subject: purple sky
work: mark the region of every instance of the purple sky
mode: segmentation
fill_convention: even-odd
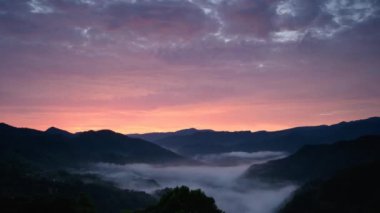
[[[53,125],[72,131],[108,128],[123,132],[166,131],[191,127],[225,130],[272,130],[304,125],[326,124],[380,115],[380,1],[376,0],[165,0],[0,0],[0,121],[15,125],[43,129]]]

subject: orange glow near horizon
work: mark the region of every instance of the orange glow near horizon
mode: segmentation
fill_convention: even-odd
[[[128,133],[169,132],[188,128],[207,129],[211,129],[219,131],[258,131],[263,130],[272,131],[285,129],[300,126],[330,125],[343,121],[357,120],[375,116],[364,111],[332,111],[337,108],[336,104],[329,106],[319,106],[315,104],[305,104],[301,105],[292,103],[282,104],[275,104],[270,109],[268,105],[254,105],[223,103],[220,107],[216,108],[208,104],[193,105],[141,111],[124,111],[108,109],[91,109],[82,111],[68,110],[53,111],[41,113],[21,113],[17,115],[1,116],[1,121],[18,127],[24,127],[45,130],[52,126],[72,132],[78,132],[92,130],[110,129],[114,131],[127,134]],[[348,105],[347,101],[338,105]],[[320,111],[320,108],[326,108],[326,111]]]
[[[375,1],[366,1],[365,6],[357,7],[357,1],[325,5],[330,1],[293,1],[286,12],[279,12],[284,1],[261,1],[257,4],[250,0],[228,1],[106,1],[102,0],[82,1],[68,1],[38,0],[38,10],[32,7],[29,1],[9,1],[0,4],[0,110],[0,121],[13,125],[44,130],[52,125],[73,132],[89,130],[108,129],[124,133],[162,132],[190,128],[236,131],[243,130],[277,130],[299,126],[321,125],[366,118],[380,115],[380,45],[379,29],[380,5]]]

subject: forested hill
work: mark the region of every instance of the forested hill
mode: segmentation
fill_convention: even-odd
[[[355,140],[349,141],[341,141],[333,144],[313,145],[307,145],[294,154],[282,159],[271,161],[267,163],[259,165],[254,165],[249,168],[245,174],[244,177],[248,179],[258,179],[271,182],[292,182],[303,183],[311,180],[328,178],[341,170],[362,164],[376,161],[380,161],[380,136],[366,136]]]
[[[73,134],[55,128],[51,128],[45,132],[26,128],[18,128],[2,123],[0,126],[0,159],[17,159],[25,161],[31,164],[46,166],[77,166],[81,164],[101,162],[120,163],[120,164],[129,163],[186,163],[186,159],[178,155],[155,144],[139,139],[131,138],[124,135],[109,130],[91,131]]]

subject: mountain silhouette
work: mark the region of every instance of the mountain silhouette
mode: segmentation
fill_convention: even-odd
[[[209,154],[230,152],[237,151],[249,152],[262,151],[283,151],[293,153],[305,145],[310,144],[328,144],[343,140],[352,140],[365,135],[376,135],[380,134],[380,117],[374,117],[366,119],[348,122],[343,122],[329,126],[325,125],[308,127],[300,127],[278,131],[269,132],[265,131],[254,132],[246,131],[231,132],[221,131],[194,131],[189,134],[165,134],[168,136],[149,140],[159,145],[187,156],[193,156],[203,154]],[[144,136],[134,136],[143,138]]]
[[[380,195],[380,162],[376,161],[347,169],[337,173],[336,175],[324,181],[315,181],[306,184],[296,191],[292,198],[280,211],[280,213],[320,213],[318,212],[331,213],[341,212],[352,213],[362,212],[369,213],[376,213],[380,212]]]
[[[122,164],[127,163],[176,163],[187,162],[186,159],[178,155],[155,144],[139,139],[131,138],[121,134],[108,130],[90,131],[73,134],[56,128],[49,128],[46,132],[25,128],[16,128],[3,123],[0,126],[0,154],[2,159],[11,159],[18,158],[29,163],[45,166],[49,165],[54,166],[62,166],[77,165],[100,162],[118,163]]]
[[[45,132],[49,134],[55,135],[59,135],[68,137],[69,136],[73,136],[73,134],[67,131],[54,127],[49,127],[51,128],[48,128]]]
[[[154,142],[161,139],[174,136],[182,136],[191,135],[200,132],[213,132],[213,130],[201,130],[194,128],[187,128],[189,129],[184,129],[173,132],[155,132],[151,133],[135,134],[128,134],[128,136],[138,138],[149,141]]]
[[[311,145],[305,146],[295,153],[285,158],[268,162],[264,164],[251,166],[244,175],[244,178],[251,180],[259,180],[273,183],[286,182],[304,183],[308,181],[319,179],[325,179],[330,177],[339,171],[362,164],[380,160],[380,136],[366,136],[350,141],[341,141],[333,144]]]

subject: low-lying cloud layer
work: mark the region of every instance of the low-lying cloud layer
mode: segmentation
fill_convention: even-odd
[[[165,167],[142,164],[116,165],[109,164],[97,164],[88,171],[94,173],[106,179],[117,183],[120,187],[129,189],[142,190],[149,192],[166,187],[174,187],[184,185],[194,189],[200,188],[208,195],[213,197],[219,207],[228,213],[240,212],[241,213],[250,213],[254,212],[265,213],[273,213],[297,187],[293,185],[281,186],[270,186],[260,183],[247,183],[239,178],[249,165],[245,164],[230,166],[171,166]],[[258,162],[251,159],[251,163],[258,163],[262,162],[264,156],[268,156],[268,153],[258,153],[255,155],[261,158]],[[254,154],[229,153],[234,156],[236,155],[245,157],[250,156],[254,156]],[[272,159],[272,155],[266,159]]]
[[[218,165],[236,165],[257,164],[267,162],[268,160],[272,160],[281,158],[285,157],[289,154],[284,152],[262,151],[258,151],[260,152],[251,152],[253,153],[245,152],[231,152],[218,154],[200,155],[199,155],[195,157],[197,160],[211,164]]]

